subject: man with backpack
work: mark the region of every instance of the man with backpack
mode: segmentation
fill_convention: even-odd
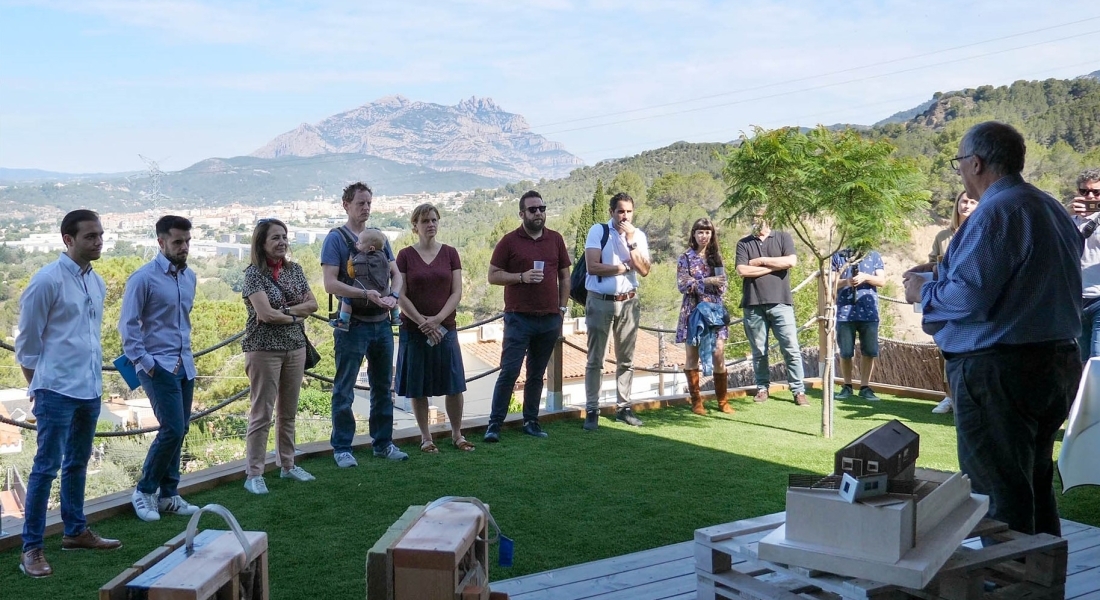
[[[614,338],[616,362],[617,419],[633,426],[640,426],[644,423],[635,416],[630,406],[630,396],[634,374],[633,357],[640,315],[640,305],[637,296],[638,276],[647,277],[651,265],[646,234],[633,226],[634,201],[627,193],[617,193],[610,200],[610,222],[593,225],[587,235],[584,256],[587,266],[585,310],[588,342],[588,354],[585,375],[586,407],[585,430],[592,431],[598,429],[599,394],[602,386],[604,358],[610,337]]]
[[[545,228],[546,206],[540,194],[533,190],[525,193],[519,200],[521,227],[507,234],[497,243],[490,262],[488,280],[490,284],[504,286],[505,313],[501,365],[494,391],[489,423],[483,440],[492,443],[500,441],[500,432],[523,360],[527,356],[523,406],[523,433],[539,438],[548,437],[538,423],[539,406],[543,388],[543,378],[555,344],[560,334],[570,292],[569,268],[571,263],[563,238],[558,232]]]
[[[332,394],[332,431],[330,439],[337,465],[342,468],[357,466],[357,462],[352,454],[351,443],[355,433],[355,420],[352,408],[354,388],[362,362],[366,357],[370,390],[369,433],[372,439],[374,457],[404,461],[409,457],[392,443],[393,423],[393,405],[391,395],[391,385],[393,365],[393,339],[389,311],[397,304],[398,292],[383,296],[377,291],[354,286],[347,269],[348,259],[355,253],[354,242],[363,230],[370,215],[373,193],[367,185],[357,181],[344,189],[341,203],[349,218],[344,225],[329,232],[322,245],[321,260],[324,288],[329,294],[347,299],[362,298],[371,302],[366,308],[355,308],[347,331],[334,329],[336,369]],[[383,246],[389,265],[390,289],[399,290],[402,286],[402,276],[397,267],[388,239]]]

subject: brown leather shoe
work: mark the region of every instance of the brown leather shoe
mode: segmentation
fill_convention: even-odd
[[[62,541],[62,550],[78,550],[82,549],[103,550],[110,550],[120,548],[122,544],[119,540],[104,538],[97,534],[88,527],[84,531],[76,536],[63,536]]]
[[[20,570],[25,574],[33,578],[43,578],[51,575],[53,571],[45,557],[43,548],[34,548],[21,554],[21,559]]]
[[[762,403],[767,401],[769,397],[768,389],[763,388],[758,390],[754,397],[754,402],[758,403]]]
[[[794,395],[794,400],[797,406],[809,406],[809,402],[805,393],[798,393]]]

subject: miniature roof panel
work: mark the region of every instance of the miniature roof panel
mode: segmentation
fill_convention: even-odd
[[[919,434],[897,420],[892,420],[868,431],[844,447],[847,448],[859,445],[864,445],[883,457],[892,457],[914,441],[919,441]],[[912,459],[916,459],[915,453]]]

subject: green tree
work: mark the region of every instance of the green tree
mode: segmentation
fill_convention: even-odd
[[[608,194],[611,196],[623,192],[627,193],[635,202],[636,205],[640,205],[645,202],[646,196],[646,186],[642,176],[631,170],[625,170],[618,173],[612,180],[608,188]]]
[[[748,215],[761,215],[773,228],[793,231],[816,259],[820,298],[824,306],[821,356],[825,386],[822,431],[827,438],[832,434],[832,337],[834,277],[826,262],[840,249],[853,248],[856,261],[866,252],[887,242],[899,242],[908,238],[910,221],[927,203],[929,193],[922,189],[923,177],[912,161],[895,156],[895,147],[886,141],[865,139],[854,130],[834,132],[820,127],[805,133],[796,128],[786,128],[769,131],[756,127],[753,138],[744,138],[740,148],[729,153],[724,174],[730,189],[724,205],[731,213],[730,220]]]

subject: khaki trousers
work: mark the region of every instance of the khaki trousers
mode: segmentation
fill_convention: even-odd
[[[251,402],[246,440],[247,476],[251,477],[263,475],[268,436],[273,410],[276,416],[276,451],[279,465],[285,470],[294,467],[295,437],[295,420],[303,376],[306,351],[304,347],[293,351],[254,351],[245,353],[245,370],[250,382]]]

